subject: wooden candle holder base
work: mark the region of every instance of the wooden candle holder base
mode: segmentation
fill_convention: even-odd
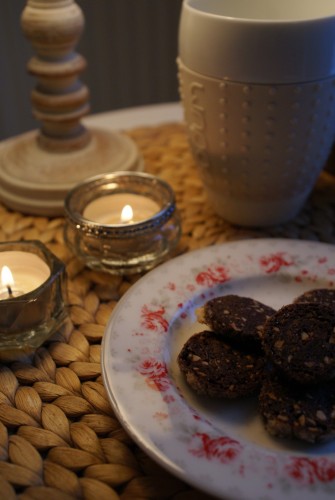
[[[124,135],[105,129],[93,128],[89,130],[91,138],[85,147],[76,150],[56,153],[42,148],[38,142],[39,131],[32,131],[6,140],[0,143],[0,199],[10,208],[26,213],[47,216],[55,216],[62,215],[64,199],[68,191],[78,183],[89,177],[100,174],[120,170],[143,170],[143,162],[136,146],[131,139]]]
[[[87,129],[80,120],[89,113],[89,89],[78,79],[79,75],[86,67],[86,60],[73,50],[84,28],[84,15],[74,0],[28,0],[20,18],[24,35],[29,39],[36,54],[28,63],[28,72],[37,78],[37,84],[31,95],[33,114],[41,123],[41,128],[9,139],[0,143],[0,198],[8,207],[26,213],[47,216],[62,215],[64,199],[69,190],[84,179],[100,174],[120,170],[142,170],[141,158],[136,146],[129,137],[104,129]]]

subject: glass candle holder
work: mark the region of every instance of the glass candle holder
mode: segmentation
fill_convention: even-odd
[[[65,281],[65,265],[41,243],[37,241],[20,241],[0,243],[0,359],[8,359],[15,358],[16,353],[28,354],[35,349],[60,328],[67,318]]]
[[[134,172],[116,172],[91,178],[72,189],[65,200],[65,210],[66,220],[64,232],[65,241],[71,250],[86,263],[89,268],[106,271],[115,274],[131,274],[151,269],[165,259],[169,252],[177,245],[181,234],[180,219],[176,208],[174,193],[168,183],[149,174]]]

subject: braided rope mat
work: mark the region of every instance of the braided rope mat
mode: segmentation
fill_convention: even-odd
[[[66,248],[63,241],[63,219],[25,216],[0,206],[0,241],[27,239],[38,239],[66,263],[68,276],[69,320],[67,326],[29,357],[9,363],[0,363],[0,499],[100,499],[154,499],[197,500],[209,498],[164,471],[140,450],[121,427],[110,406],[102,382],[100,364],[100,349],[105,325],[119,299],[139,277],[117,277],[88,270]],[[175,191],[179,210],[182,218],[183,234],[177,253],[231,240],[264,237],[282,237],[314,240],[335,243],[335,179],[331,173],[332,165],[323,172],[303,211],[289,224],[260,230],[234,227],[217,217],[208,205],[187,144],[183,124],[167,124],[157,127],[136,129],[128,132],[138,145],[145,159],[146,171],[160,176],[170,183]]]

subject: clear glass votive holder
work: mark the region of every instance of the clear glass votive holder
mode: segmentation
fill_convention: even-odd
[[[165,259],[178,243],[181,232],[180,218],[176,208],[174,192],[168,183],[152,175],[144,173],[120,171],[91,178],[78,185],[69,192],[65,200],[65,214],[66,220],[64,234],[67,245],[89,268],[108,272],[112,274],[132,274],[151,269]],[[126,206],[132,208],[132,215],[123,220],[122,215]]]
[[[28,355],[41,345],[47,339],[62,327],[68,316],[66,306],[66,278],[65,265],[39,241],[17,241],[0,243],[0,270],[1,274],[0,289],[0,360],[12,360],[21,354]],[[3,272],[4,267],[10,270],[10,280],[6,283]]]

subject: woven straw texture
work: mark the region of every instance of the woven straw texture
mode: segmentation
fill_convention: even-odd
[[[50,250],[66,263],[68,277],[69,321],[66,329],[58,333],[31,356],[14,362],[0,364],[0,499],[100,499],[158,499],[193,500],[209,498],[164,471],[139,449],[122,428],[112,411],[101,378],[100,357],[101,343],[105,325],[119,299],[139,277],[117,277],[88,270],[70,252],[63,243],[63,219],[26,216],[0,207],[0,241],[35,239],[42,241]],[[177,253],[228,241],[247,238],[280,237],[314,240],[335,243],[335,179],[332,174],[335,161],[330,159],[303,211],[289,224],[259,230],[233,227],[215,215],[207,201],[188,147],[183,124],[166,124],[158,127],[142,128],[127,132],[139,146],[146,164],[145,170],[159,176],[169,182],[176,193],[177,203],[182,219],[183,234]]]

